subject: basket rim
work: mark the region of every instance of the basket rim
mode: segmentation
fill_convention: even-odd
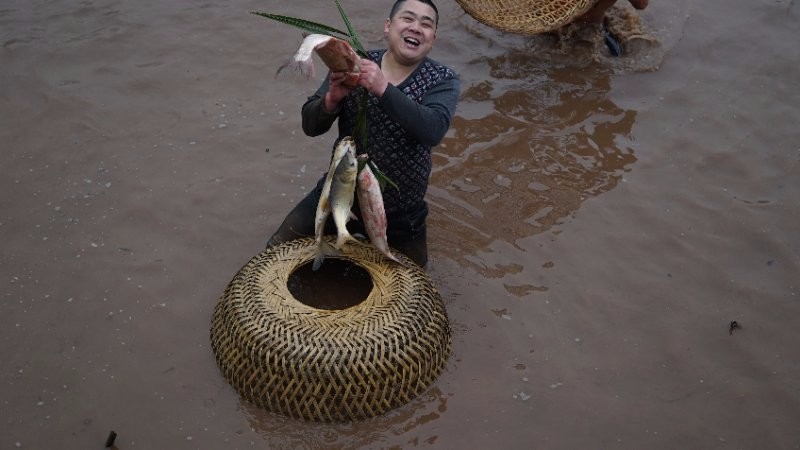
[[[362,312],[377,307],[385,307],[385,300],[381,295],[392,282],[382,275],[387,265],[397,264],[385,259],[373,245],[359,241],[349,243],[341,249],[338,255],[326,256],[326,259],[336,259],[349,262],[358,266],[366,272],[371,279],[372,287],[367,297],[360,302],[347,308],[339,309],[320,309],[302,302],[298,299],[287,289],[287,300],[291,301],[291,306],[298,312],[306,312],[328,318]],[[311,244],[315,242],[315,238],[311,237],[294,239],[291,244],[300,243],[309,243],[294,251],[293,258],[276,274],[285,286],[290,276],[303,266],[312,262],[317,254],[317,246]],[[410,258],[396,251],[393,253],[404,263],[407,268],[417,267]],[[331,245],[336,241],[336,235],[326,235],[322,237]],[[278,260],[278,256],[264,261],[274,262]],[[256,255],[249,264],[253,263],[260,255]]]

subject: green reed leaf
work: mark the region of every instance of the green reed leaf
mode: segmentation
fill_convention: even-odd
[[[348,31],[352,46],[359,55],[365,58],[367,54],[365,49],[361,43],[355,30],[352,24],[344,10],[339,0],[335,0],[338,9]]]
[[[326,25],[306,20],[293,17],[254,11],[250,14],[253,14],[270,19],[292,26],[296,27],[313,34],[321,34],[341,38],[348,38],[351,36],[348,33],[333,27]]]
[[[399,191],[399,188],[396,183],[383,173],[375,164],[371,158],[367,162],[369,165],[377,180],[382,191],[384,190],[386,184],[389,184]]]

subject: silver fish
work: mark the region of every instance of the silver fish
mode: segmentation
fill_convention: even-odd
[[[331,212],[330,201],[330,193],[335,171],[346,153],[350,152],[355,153],[355,144],[351,137],[344,137],[337,145],[334,150],[329,168],[325,180],[317,207],[315,217],[315,233],[317,249],[317,255],[312,266],[312,270],[318,270],[323,262],[326,255],[334,255],[338,252],[324,240],[324,230],[326,222]]]
[[[358,168],[354,146],[348,149],[336,168],[331,186],[330,195],[330,207],[333,218],[337,228],[337,237],[334,247],[338,250],[348,241],[357,241],[349,232],[346,227],[348,220],[354,216],[351,211],[354,199]]]
[[[371,243],[384,255],[390,260],[404,264],[394,256],[389,248],[387,236],[386,232],[387,228],[387,222],[382,194],[379,183],[371,169],[369,164],[366,164],[357,176],[357,196],[365,229],[369,238]]]

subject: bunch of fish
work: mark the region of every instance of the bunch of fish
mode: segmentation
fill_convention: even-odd
[[[335,148],[329,169],[324,182],[315,217],[315,231],[317,250],[317,255],[312,266],[313,270],[319,270],[326,256],[338,255],[343,245],[350,241],[356,240],[347,229],[347,222],[355,217],[351,210],[355,198],[357,196],[365,229],[371,242],[384,256],[393,261],[401,263],[391,252],[386,234],[387,222],[380,185],[369,165],[365,163],[359,173],[355,142],[351,137],[342,138]],[[324,238],[325,224],[331,214],[337,229],[337,238],[332,247]]]
[[[316,76],[311,53],[316,52],[331,72],[344,72],[348,74],[345,84],[351,86],[356,86],[360,72],[360,58],[348,42],[331,36],[316,34],[308,34],[304,39],[294,56],[277,70],[276,76],[284,69],[288,67],[299,72],[307,78]]]
[[[387,222],[380,185],[369,164],[365,163],[359,172],[355,143],[351,137],[342,138],[335,148],[317,207],[315,217],[315,231],[317,250],[317,255],[312,266],[313,270],[318,270],[326,256],[337,255],[344,244],[355,240],[346,227],[348,221],[356,216],[351,212],[356,191],[364,223],[364,227],[371,243],[389,259],[402,264],[390,251],[386,232]],[[278,73],[288,67],[297,71],[307,77],[313,77],[315,72],[312,55],[315,51],[331,72],[343,72],[348,74],[345,84],[355,86],[359,78],[361,60],[348,42],[334,37],[318,34],[310,34],[305,36],[300,47],[290,61],[279,68]],[[337,230],[336,242],[331,246],[324,238],[324,231],[327,220],[332,214]]]

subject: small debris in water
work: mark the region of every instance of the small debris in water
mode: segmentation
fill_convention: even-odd
[[[737,321],[731,321],[730,323],[729,334],[732,335],[735,329],[741,329],[741,327],[738,323]]]
[[[504,309],[492,310],[492,312],[498,317],[508,316],[508,312],[506,308],[502,308]]]
[[[108,448],[114,446],[115,438],[116,440],[117,435],[115,431],[111,430],[105,442],[105,447]]]
[[[513,395],[512,397],[515,399],[519,399],[523,401],[526,401],[531,398],[530,395],[527,394],[521,391],[520,392]]]
[[[511,179],[500,174],[499,174],[495,176],[494,180],[495,184],[496,184],[502,187],[510,187],[512,183]]]

